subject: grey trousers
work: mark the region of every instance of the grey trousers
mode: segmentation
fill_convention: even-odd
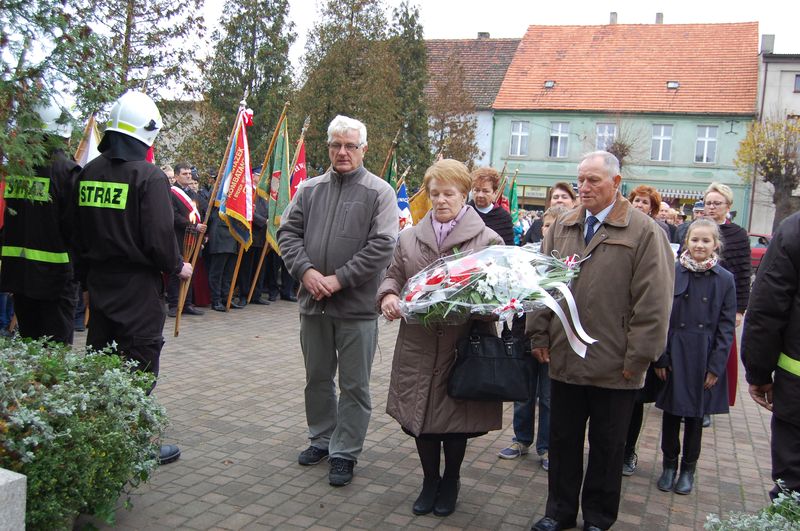
[[[326,315],[300,315],[300,337],[306,372],[305,406],[311,446],[329,450],[330,456],[356,461],[362,449],[372,410],[369,389],[371,368],[377,343],[377,319],[360,320],[332,318]],[[340,395],[338,399],[334,379],[337,374],[337,364]]]

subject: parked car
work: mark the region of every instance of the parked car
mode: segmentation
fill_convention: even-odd
[[[758,234],[750,233],[749,236],[751,251],[751,263],[753,274],[755,274],[765,253],[771,238],[771,235]]]

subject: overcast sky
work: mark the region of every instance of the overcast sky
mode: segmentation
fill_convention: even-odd
[[[618,24],[654,23],[657,11],[664,13],[664,23],[671,24],[691,23],[759,22],[759,34],[776,34],[774,53],[800,53],[800,3],[796,0],[664,0],[657,2],[646,0],[575,0],[548,2],[529,0],[417,0],[426,38],[476,38],[479,31],[491,33],[491,37],[508,37],[521,38],[529,25],[537,24],[552,25],[600,25],[609,23],[609,12],[618,12]],[[289,53],[295,67],[303,53],[306,36],[313,24],[322,0],[290,0],[290,17],[296,26],[297,40]],[[224,0],[206,0],[206,19],[210,28],[218,19],[224,4]],[[400,0],[384,0],[389,15],[393,7],[400,4]]]

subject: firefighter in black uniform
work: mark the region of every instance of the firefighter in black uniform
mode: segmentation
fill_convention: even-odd
[[[43,124],[43,142],[60,147],[53,150],[46,164],[35,168],[35,176],[8,176],[4,194],[7,204],[0,276],[0,291],[13,293],[20,336],[30,338],[49,336],[55,341],[72,344],[74,331],[73,319],[76,302],[76,285],[73,279],[73,265],[68,246],[74,188],[80,167],[64,154],[63,149],[72,131],[71,125],[65,121],[61,108],[54,102],[37,110]]]
[[[786,489],[800,493],[800,213],[795,213],[784,220],[774,234],[762,261],[752,288],[744,324],[741,353],[751,396],[758,404],[773,412],[771,423],[772,477],[773,481],[782,480]],[[777,486],[769,493],[773,499],[781,492]]]
[[[89,297],[90,318],[87,344],[94,348],[102,348],[115,341],[120,355],[137,362],[140,369],[158,375],[160,351],[164,343],[162,333],[166,315],[160,296],[162,289],[161,272],[176,273],[183,279],[191,278],[191,264],[183,262],[173,230],[173,216],[168,179],[162,170],[144,159],[162,125],[162,119],[154,102],[142,92],[127,92],[115,103],[103,138],[99,146],[101,155],[88,163],[79,176],[76,193],[76,251],[80,258],[81,277],[85,274]],[[177,446],[165,445],[161,447],[160,463],[175,461],[181,453]]]

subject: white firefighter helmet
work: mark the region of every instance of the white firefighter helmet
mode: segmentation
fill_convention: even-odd
[[[128,91],[117,100],[111,111],[107,126],[106,131],[115,131],[136,138],[148,146],[152,146],[153,142],[163,125],[163,121],[157,106],[151,98],[142,92],[134,91]]]
[[[42,123],[41,129],[49,133],[57,135],[64,138],[70,138],[72,133],[71,115],[66,111],[52,99],[50,101],[34,108],[38,115]]]

